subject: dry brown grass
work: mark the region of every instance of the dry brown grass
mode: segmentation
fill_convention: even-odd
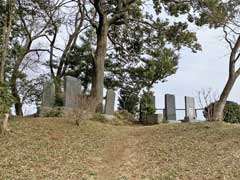
[[[240,173],[239,169],[240,163],[240,126],[221,123],[167,124],[162,125],[145,127],[141,126],[116,126],[90,121],[86,121],[80,122],[80,127],[75,126],[74,122],[68,119],[46,118],[39,118],[35,119],[19,119],[10,123],[12,131],[5,137],[0,139],[0,179],[3,180],[155,180],[200,179],[225,179],[229,180],[234,179],[240,179]]]
[[[77,108],[69,109],[65,109],[64,113],[64,117],[71,117],[73,120],[74,118],[76,123],[79,127],[80,122],[84,120],[88,120],[92,118],[95,114],[96,108],[96,99],[94,97],[86,95],[82,95],[77,98],[78,106]]]

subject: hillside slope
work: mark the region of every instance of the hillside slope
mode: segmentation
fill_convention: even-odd
[[[166,124],[155,126],[114,126],[91,121],[82,122],[79,127],[69,120],[65,119],[49,118],[38,118],[36,119],[22,119],[11,122],[12,132],[5,138],[0,138],[0,179],[3,180],[110,180],[147,180],[202,179],[240,179],[240,126],[221,123]]]

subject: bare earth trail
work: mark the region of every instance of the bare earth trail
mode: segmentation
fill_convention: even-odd
[[[222,123],[165,124],[154,126],[117,126],[90,121],[82,122],[79,127],[75,126],[73,122],[65,119],[48,118],[40,119],[22,119],[11,122],[12,131],[6,138],[0,138],[0,179],[3,180],[176,180],[180,179],[184,180],[221,179],[223,180],[240,179],[240,125],[233,125]]]
[[[138,167],[137,167],[140,162],[140,155],[138,151],[137,150],[138,147],[140,142],[139,137],[136,136],[137,133],[139,128],[127,128],[125,127],[124,129],[120,130],[118,135],[112,138],[110,142],[108,142],[108,143],[104,149],[103,154],[103,166],[101,170],[100,168],[99,179],[113,180],[111,179],[122,179],[127,178],[129,170],[132,174],[134,170],[136,172]]]

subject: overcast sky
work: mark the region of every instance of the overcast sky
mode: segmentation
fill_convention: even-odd
[[[223,89],[227,79],[228,75],[228,68],[229,48],[225,42],[223,34],[221,30],[211,30],[207,28],[209,27],[205,27],[200,29],[196,30],[199,41],[201,43],[203,50],[195,54],[190,51],[185,49],[181,53],[181,57],[179,63],[179,68],[176,74],[168,78],[168,81],[165,83],[160,83],[155,86],[154,90],[156,97],[156,105],[159,109],[164,107],[164,94],[168,93],[176,95],[176,104],[177,108],[184,108],[184,96],[195,96],[197,100],[197,91],[203,89],[207,89],[211,88],[216,93],[220,94]],[[238,80],[233,89],[229,99],[236,102],[240,102],[240,93],[239,95],[240,85]],[[178,118],[183,118],[183,113],[178,113]],[[199,111],[199,117],[202,118],[201,113]],[[196,106],[200,107],[197,101]]]
[[[187,49],[182,50],[180,55],[181,57],[179,61],[179,68],[176,74],[169,77],[167,82],[155,85],[154,90],[156,98],[156,104],[157,108],[164,108],[164,94],[175,94],[176,98],[176,104],[177,108],[184,108],[184,96],[191,96],[196,97],[196,103],[197,107],[200,107],[197,101],[197,91],[203,89],[207,89],[212,88],[216,93],[220,94],[226,82],[228,74],[228,68],[229,48],[224,40],[222,30],[211,30],[207,27],[203,27],[195,29],[199,41],[202,46],[203,50],[195,54],[191,50]],[[238,80],[233,89],[229,99],[236,102],[240,102],[240,93],[239,95],[240,85]],[[24,109],[25,114],[33,113],[33,108],[29,108],[27,105]],[[178,119],[185,117],[183,112],[178,112]],[[202,114],[203,113],[199,112],[199,118],[202,119]],[[117,101],[116,105],[119,103]]]

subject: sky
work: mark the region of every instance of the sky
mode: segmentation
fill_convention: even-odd
[[[197,100],[198,98],[197,92],[203,89],[207,89],[211,88],[213,92],[219,95],[223,89],[227,79],[228,75],[228,68],[229,48],[224,40],[222,31],[220,28],[219,30],[209,29],[206,25],[206,27],[197,28],[195,27],[194,31],[197,32],[197,36],[199,41],[202,46],[203,50],[195,54],[190,50],[186,48],[186,49],[181,50],[179,63],[178,70],[176,74],[169,77],[165,83],[160,83],[155,85],[153,89],[155,93],[156,99],[156,108],[164,108],[164,94],[174,94],[176,97],[176,107],[179,109],[184,108],[184,96],[191,96],[196,98],[196,104],[197,108],[201,108]],[[240,88],[240,80],[238,80],[235,85],[230,95],[229,99],[240,103],[240,96],[239,92]],[[33,108],[31,108],[27,104],[24,109],[24,114],[30,114],[33,112]],[[184,118],[184,112],[177,112],[177,118],[180,119]],[[203,119],[202,113],[200,110],[198,113],[198,119]],[[118,103],[116,102],[116,108]]]
[[[176,108],[184,108],[184,96],[188,96],[195,97],[197,109],[201,107],[198,101],[198,97],[197,92],[203,89],[207,89],[211,88],[213,93],[214,94],[219,96],[225,85],[227,80],[228,74],[228,68],[229,48],[224,40],[223,33],[221,29],[217,30],[210,30],[207,26],[196,30],[198,39],[203,49],[202,51],[195,54],[189,50],[185,49],[181,51],[179,63],[179,68],[176,74],[168,78],[166,83],[160,83],[154,86],[154,90],[156,98],[156,108],[164,108],[164,94],[174,94],[176,97]],[[236,102],[240,102],[240,83],[238,79],[230,95],[229,99]],[[184,116],[184,112],[177,112],[177,119],[182,119]],[[198,110],[198,118],[203,120],[202,112]]]

